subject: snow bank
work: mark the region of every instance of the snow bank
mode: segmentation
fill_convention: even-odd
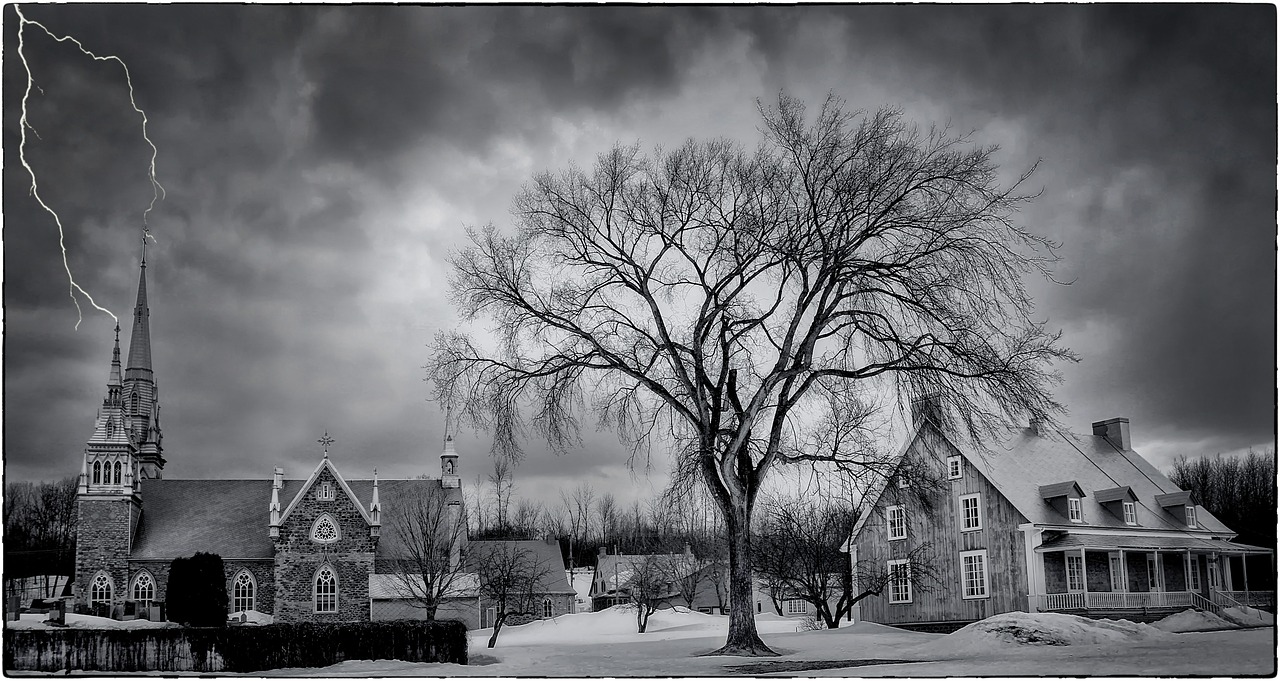
[[[1274,626],[1276,615],[1247,606],[1224,608],[1221,614],[1223,618],[1233,623],[1243,626]]]
[[[252,610],[247,611],[240,611],[230,614],[228,617],[229,622],[240,622],[243,616],[244,623],[257,625],[266,624],[272,624],[274,620],[272,615]]]
[[[1234,628],[1233,624],[1209,612],[1189,609],[1164,618],[1152,624],[1152,626],[1163,631],[1176,633],[1227,629]]]
[[[947,636],[924,645],[933,654],[955,654],[978,653],[996,646],[1044,645],[1051,646],[1084,645],[1129,642],[1161,638],[1168,634],[1149,625],[1120,620],[1097,620],[1061,613],[1039,613],[1011,612],[994,616],[969,625]]]
[[[499,635],[497,646],[614,643],[719,636],[727,635],[728,617],[697,612],[681,607],[659,610],[649,617],[644,635],[637,632],[636,611],[633,606],[619,605],[597,612],[569,614],[516,626],[504,626]],[[763,613],[756,618],[758,631],[762,634],[795,632],[796,620]],[[493,630],[483,629],[470,632],[474,639],[486,642]]]
[[[125,621],[82,614],[66,613],[66,628],[93,629],[142,629],[175,627],[180,625],[168,622],[156,622],[139,619]],[[59,628],[46,621],[49,615],[41,613],[27,613],[21,615],[21,619],[17,621],[6,621],[6,627],[12,629],[48,629]]]

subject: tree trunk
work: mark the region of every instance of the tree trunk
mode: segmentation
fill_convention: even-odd
[[[494,624],[493,632],[486,647],[491,649],[495,647],[499,632],[505,619],[505,616],[499,615]]]
[[[645,633],[648,617],[646,613],[646,608],[641,604],[637,604],[637,617],[638,633]]]
[[[729,598],[730,604],[729,627],[726,645],[710,654],[716,655],[765,656],[779,655],[766,646],[758,635],[754,619],[749,509],[745,502],[741,508],[725,508],[726,526],[729,537]]]

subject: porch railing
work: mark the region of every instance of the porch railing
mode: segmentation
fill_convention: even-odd
[[[1044,611],[1073,610],[1131,610],[1149,608],[1184,608],[1193,606],[1193,594],[1189,592],[1072,592],[1074,593],[1047,594],[1039,597],[1039,610]]]
[[[1275,605],[1275,591],[1223,591],[1219,592],[1239,604],[1261,609],[1274,609]]]

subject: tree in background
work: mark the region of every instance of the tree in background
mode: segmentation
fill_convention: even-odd
[[[216,554],[197,552],[191,557],[175,559],[171,564],[166,588],[167,615],[169,620],[196,627],[220,627],[226,625],[228,600],[226,577],[222,558]]]
[[[416,489],[392,495],[388,502],[397,509],[390,527],[390,558],[399,568],[387,577],[391,590],[400,598],[423,611],[427,620],[434,620],[439,606],[446,598],[459,594],[466,559],[467,537],[465,518],[459,503],[450,503],[441,490]]]
[[[1184,455],[1176,459],[1168,476],[1176,486],[1193,493],[1194,500],[1237,533],[1237,540],[1243,543],[1276,548],[1276,469],[1275,448],[1256,452],[1251,447],[1247,454],[1240,456],[1218,456],[1189,459]]]
[[[637,633],[645,633],[649,617],[658,609],[664,605],[669,606],[676,590],[672,581],[673,568],[671,564],[675,556],[652,553],[635,554],[626,568],[628,572],[619,587],[625,593],[631,606],[636,608]]]
[[[554,570],[561,570],[563,566],[552,566],[539,561],[536,555],[512,542],[501,541],[481,542],[475,547],[471,556],[476,573],[480,596],[492,603],[496,615],[491,636],[488,641],[487,648],[494,648],[501,629],[509,618],[537,615],[543,583]]]
[[[645,463],[656,438],[672,439],[677,483],[706,486],[724,522],[729,554],[730,625],[721,654],[774,655],[757,634],[752,608],[752,517],[760,488],[776,465],[824,463],[849,474],[892,474],[892,453],[880,451],[870,395],[892,395],[900,406],[923,394],[936,396],[941,414],[976,440],[1026,416],[1050,420],[1061,408],[1048,389],[1057,379],[1050,363],[1074,358],[1034,316],[1024,276],[1049,274],[1055,243],[1015,224],[1012,217],[1031,196],[1019,193],[1023,179],[1002,187],[992,147],[976,147],[943,129],[922,133],[890,108],[869,114],[847,112],[841,100],[830,96],[810,123],[803,103],[782,94],[776,107],[761,106],[763,140],[750,151],[730,141],[690,142],[648,157],[636,146],[619,146],[600,156],[592,169],[537,174],[513,202],[518,229],[508,237],[492,227],[470,232],[473,245],[452,258],[451,294],[463,321],[491,320],[496,342],[477,343],[461,332],[438,333],[429,372],[439,401],[459,407],[464,420],[493,431],[495,454],[518,458],[527,415],[556,452],[580,443],[580,414],[592,413],[631,449],[633,463]]]
[[[6,578],[58,575],[70,575],[74,573],[77,477],[71,476],[55,482],[10,482],[6,484],[3,503],[5,572]]]
[[[765,515],[757,553],[756,569],[768,587],[776,610],[781,614],[780,599],[799,599],[811,604],[827,628],[837,628],[841,618],[847,614],[853,597],[848,556],[840,551],[847,541],[859,516],[858,510],[846,502],[821,498],[803,498],[774,496],[763,503]]]

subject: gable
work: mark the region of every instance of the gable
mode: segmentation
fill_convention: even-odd
[[[337,501],[341,496],[357,510],[368,526],[374,524],[371,516],[333,464],[330,459],[326,456],[299,489],[281,515],[279,524],[283,526],[289,517],[303,500],[309,497],[314,498],[318,489],[326,485],[332,485],[333,499],[326,500],[314,499],[318,501]]]

